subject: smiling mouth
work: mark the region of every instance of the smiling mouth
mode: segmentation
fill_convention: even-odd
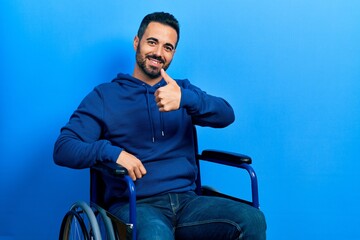
[[[161,61],[160,61],[153,59],[149,59],[152,65],[158,65],[162,64]]]
[[[151,65],[159,66],[160,65],[164,63],[164,61],[162,59],[151,56],[150,56],[146,58],[150,61]]]

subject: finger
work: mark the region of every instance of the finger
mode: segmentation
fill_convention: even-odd
[[[147,173],[147,172],[144,166],[142,165],[140,166],[140,170],[143,176],[144,175]]]
[[[130,177],[133,181],[137,181],[135,180],[137,179],[135,174],[134,171],[128,171],[128,173]]]
[[[161,99],[159,96],[159,92],[157,95],[155,92],[155,102],[158,103],[162,100]]]
[[[138,179],[142,178],[143,174],[141,173],[140,169],[136,168],[134,171],[136,178],[137,179]]]
[[[161,69],[161,75],[167,83],[168,84],[175,82],[166,72],[164,69]]]

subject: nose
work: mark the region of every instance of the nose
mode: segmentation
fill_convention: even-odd
[[[156,48],[155,50],[154,48],[154,53],[158,56],[162,56],[162,51],[163,51],[162,47],[158,45]]]

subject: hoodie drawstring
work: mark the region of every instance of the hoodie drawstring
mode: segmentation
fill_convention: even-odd
[[[148,114],[151,127],[152,135],[152,142],[155,142],[155,128],[153,120],[152,113],[150,105],[151,102],[149,90],[146,86],[147,85],[143,84],[146,90],[146,99]],[[164,128],[163,113],[161,112],[159,112],[160,116],[161,135],[161,136],[165,136]]]
[[[160,117],[161,129],[161,135],[164,136],[165,136],[164,128],[163,113],[162,112],[158,112],[160,113]]]
[[[146,100],[148,112],[151,127],[152,135],[152,142],[155,142],[155,133],[153,121],[150,105],[150,96],[148,88],[147,88],[144,83],[143,86],[145,87],[146,91]]]

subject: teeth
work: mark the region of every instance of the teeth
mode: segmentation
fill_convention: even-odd
[[[149,58],[149,60],[155,63],[159,63],[159,64],[163,62],[161,61],[153,58]]]
[[[150,61],[156,64],[161,64],[161,61],[154,59],[150,59]]]

